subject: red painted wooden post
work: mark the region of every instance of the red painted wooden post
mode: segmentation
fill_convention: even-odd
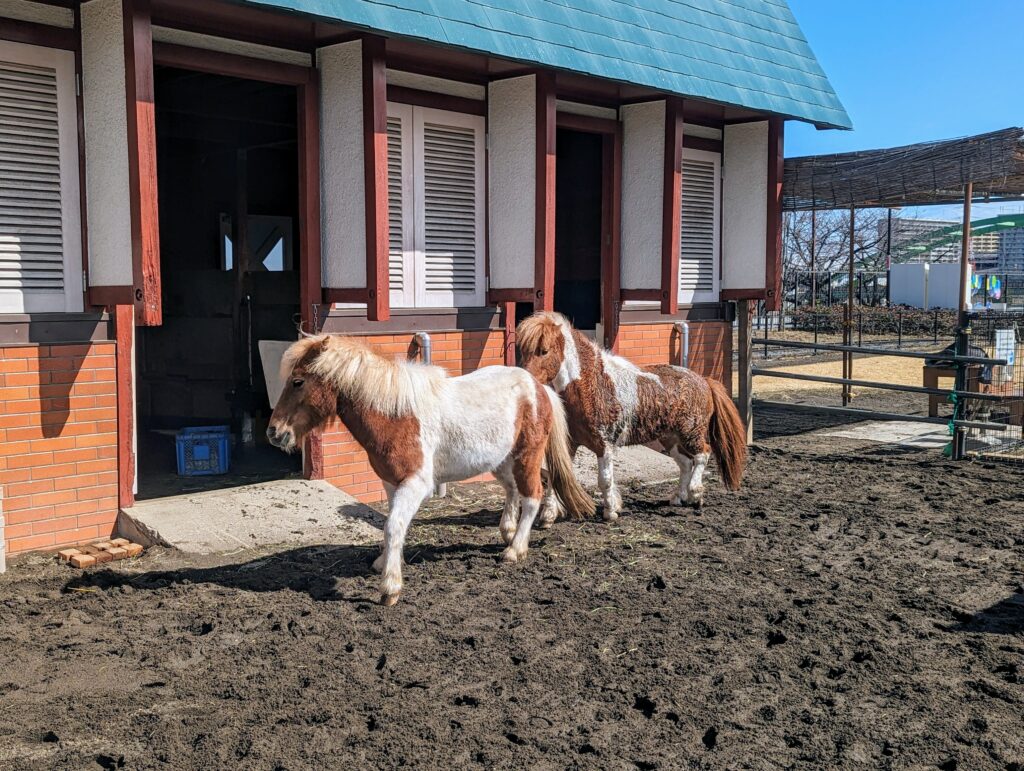
[[[124,55],[125,63],[129,192],[135,317],[138,325],[155,326],[162,324],[156,153],[153,60],[150,0],[123,0]]]
[[[779,311],[782,306],[781,290],[782,268],[782,198],[784,155],[784,123],[781,117],[771,117],[768,126],[768,182],[766,260],[766,305],[768,310]]]
[[[556,107],[554,74],[549,72],[536,73],[536,198],[535,221],[535,293],[534,306],[536,310],[553,310],[555,274],[555,193],[556,167]]]
[[[504,364],[507,366],[516,366],[516,302],[502,302],[504,321]]]
[[[662,243],[661,310],[663,314],[675,314],[678,310],[678,301],[681,215],[681,174],[683,131],[683,100],[671,96],[666,102],[665,128],[663,208],[662,219]]]
[[[136,462],[134,448],[134,420],[133,381],[134,375],[132,350],[134,341],[135,307],[129,304],[119,304],[112,307],[116,346],[115,373],[116,383],[118,504],[122,509],[134,505],[134,489]]]
[[[364,156],[364,181],[366,218],[367,280],[367,319],[375,321],[387,320],[390,316],[390,300],[388,250],[387,112],[387,95],[384,39],[374,36],[365,36],[362,41]]]

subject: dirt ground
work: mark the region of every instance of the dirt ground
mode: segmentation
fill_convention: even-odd
[[[731,495],[713,478],[703,512],[667,506],[668,485],[625,490],[628,512],[616,525],[564,523],[535,534],[528,563],[511,568],[498,565],[497,500],[491,487],[458,488],[452,500],[434,504],[411,529],[405,594],[394,609],[377,607],[370,549],[330,546],[201,562],[157,549],[131,564],[81,573],[41,557],[18,560],[0,581],[0,768],[463,768],[920,768],[1021,770],[1024,766],[1024,489],[1019,466],[943,462],[937,453],[903,450],[803,433],[821,425],[809,416],[776,411],[759,414],[759,435],[743,490]]]

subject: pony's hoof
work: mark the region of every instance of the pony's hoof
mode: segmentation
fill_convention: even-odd
[[[503,553],[501,559],[504,564],[509,564],[509,565],[518,563],[521,559],[520,555],[516,551],[511,548],[507,548]]]
[[[400,592],[396,592],[392,594],[382,594],[380,598],[380,603],[382,606],[389,607],[394,606],[398,601],[400,596]]]
[[[678,507],[682,506],[686,503],[682,497],[678,494],[674,496],[668,501],[670,506]]]
[[[605,507],[602,515],[604,521],[608,522],[612,522],[616,521],[619,517],[619,513],[611,508]]]
[[[553,525],[555,520],[554,519],[550,520],[541,520],[536,523],[535,528],[543,530],[550,529]]]

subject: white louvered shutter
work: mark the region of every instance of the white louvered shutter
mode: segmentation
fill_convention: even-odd
[[[720,182],[720,154],[684,148],[681,175],[680,264],[679,301],[688,304],[704,301],[717,301],[719,240]]]
[[[389,103],[387,125],[388,157],[388,200],[390,301],[392,307],[412,307],[415,302],[413,261],[414,257],[414,207],[412,201],[413,148],[412,135],[412,106]]]
[[[484,304],[483,272],[483,140],[484,122],[482,117],[425,108],[415,108],[416,142],[416,305],[423,307],[451,307]]]
[[[82,306],[78,182],[77,131],[73,85],[73,57],[72,53],[0,41],[0,312],[30,312],[80,310]]]

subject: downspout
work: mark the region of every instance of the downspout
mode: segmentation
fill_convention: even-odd
[[[679,334],[681,338],[680,357],[679,366],[689,369],[690,337],[690,329],[687,321],[678,321],[673,324],[674,328]]]
[[[432,353],[431,338],[428,332],[418,332],[413,335],[413,342],[416,344],[420,360],[425,364],[431,364]],[[447,493],[447,484],[440,484],[435,489],[434,494],[438,497],[445,497]]]

